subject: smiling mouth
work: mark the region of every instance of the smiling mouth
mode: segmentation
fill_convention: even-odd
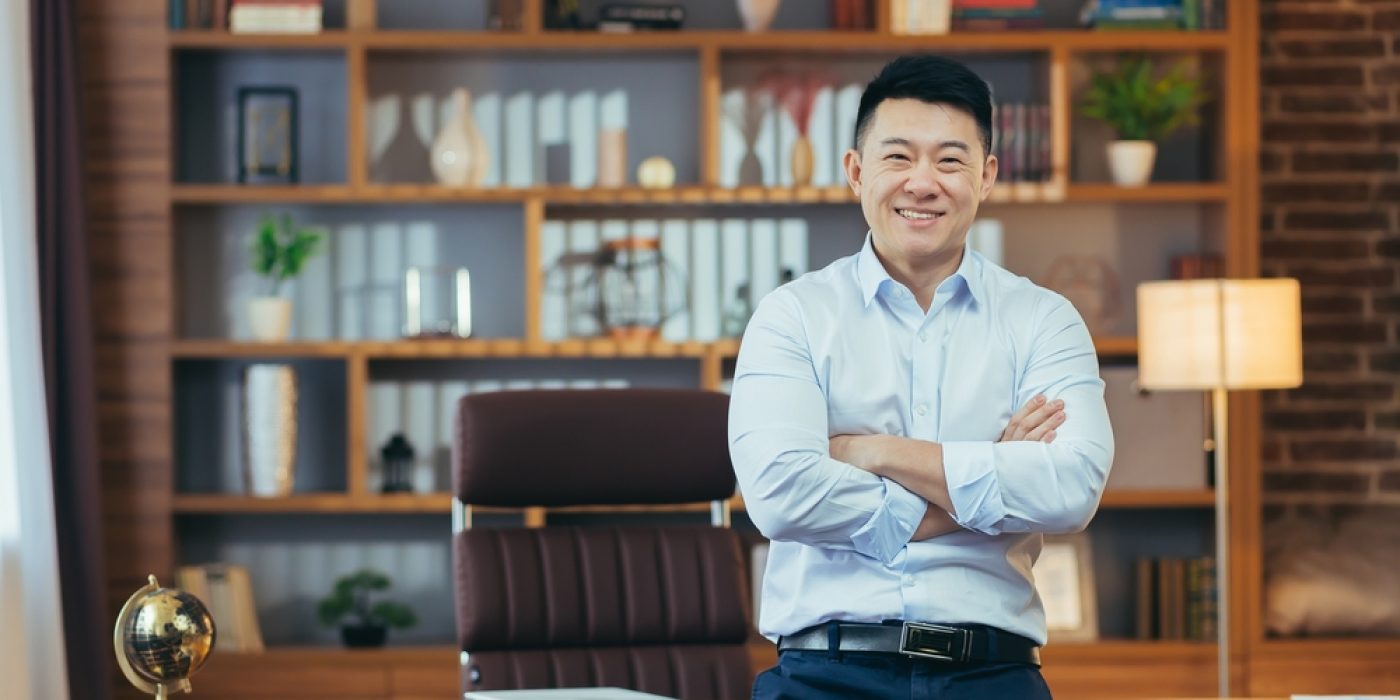
[[[915,221],[923,221],[932,220],[940,218],[944,215],[942,212],[932,212],[907,209],[896,209],[895,211],[902,217],[908,220]]]

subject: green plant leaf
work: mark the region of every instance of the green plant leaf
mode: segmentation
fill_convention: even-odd
[[[377,604],[372,608],[371,613],[373,617],[383,621],[388,626],[398,628],[409,628],[416,624],[417,620],[416,616],[408,606],[395,602],[385,601]]]
[[[1198,109],[1205,97],[1202,80],[1185,59],[1158,77],[1152,61],[1146,56],[1122,55],[1111,70],[1093,74],[1079,104],[1079,114],[1107,123],[1124,140],[1160,140],[1185,125],[1199,122]]]

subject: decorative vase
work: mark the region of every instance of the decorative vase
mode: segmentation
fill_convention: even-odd
[[[248,308],[251,334],[254,340],[262,342],[284,342],[289,336],[292,308],[290,300],[279,297],[255,297],[249,301]]]
[[[1109,143],[1107,148],[1110,170],[1114,182],[1120,186],[1133,187],[1144,186],[1150,180],[1156,153],[1156,144],[1150,141],[1140,140],[1122,140]]]
[[[360,624],[362,625],[345,625],[341,627],[341,634],[342,640],[347,647],[356,648],[374,648],[384,646],[387,636],[387,628],[381,625]]]
[[[781,0],[737,0],[738,8],[744,24],[745,30],[751,32],[762,32],[767,31],[775,16]]]
[[[794,186],[805,186],[810,185],[813,177],[814,159],[813,147],[807,135],[801,135],[794,141],[790,157],[793,182]]]
[[[485,143],[474,117],[471,95],[467,89],[459,88],[453,92],[451,99],[450,116],[443,124],[434,140],[431,151],[431,165],[435,178],[443,185],[458,187],[479,187],[489,167],[489,155]]]
[[[627,163],[627,131],[621,128],[604,128],[599,131],[597,154],[598,168],[596,183],[598,187],[616,188],[626,185]]]
[[[293,491],[297,435],[297,408],[298,394],[296,374],[292,366],[284,364],[252,364],[245,369],[243,380],[243,446],[246,486],[251,495],[263,497],[285,497]]]

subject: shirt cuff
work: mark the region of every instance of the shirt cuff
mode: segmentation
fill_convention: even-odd
[[[1006,513],[994,460],[993,442],[942,442],[943,462],[947,487],[954,511],[951,515],[956,522],[964,528],[985,534],[993,535],[1001,533],[998,525],[1004,518]]]
[[[862,527],[850,536],[855,550],[862,554],[879,560],[887,565],[891,564],[909,542],[929,505],[925,500],[889,479],[882,479],[884,490],[881,506]]]

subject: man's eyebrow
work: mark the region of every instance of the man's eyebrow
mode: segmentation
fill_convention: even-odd
[[[912,147],[912,142],[906,138],[898,137],[887,137],[880,142],[880,146],[895,146]],[[947,140],[939,143],[939,148],[953,148],[960,149],[971,154],[971,149],[967,143],[959,140]]]

